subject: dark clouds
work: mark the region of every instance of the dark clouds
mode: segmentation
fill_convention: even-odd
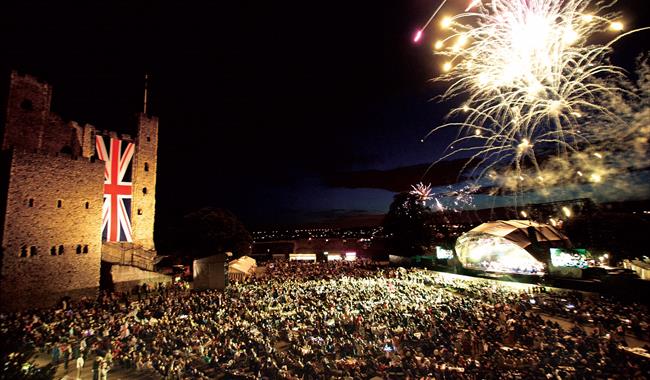
[[[355,189],[356,188],[367,188],[382,189],[394,192],[398,192],[410,190],[411,186],[419,182],[426,184],[430,184],[434,187],[454,184],[461,180],[458,175],[462,168],[466,164],[467,160],[455,160],[442,162],[435,165],[427,164],[422,164],[406,166],[387,170],[369,170],[340,173],[325,176],[325,183],[329,186]]]

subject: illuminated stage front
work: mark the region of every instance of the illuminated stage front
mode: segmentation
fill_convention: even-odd
[[[536,259],[524,249],[504,238],[482,234],[480,235],[465,235],[458,239],[456,250],[460,261],[466,268],[493,272],[539,274],[543,274],[545,265]]]
[[[548,247],[570,247],[570,241],[560,232],[551,226],[530,221],[510,220],[485,223],[460,236],[456,243],[456,251],[459,261],[468,269],[492,272],[540,275],[545,273],[547,269],[548,253],[544,257],[531,253],[533,247],[538,247],[540,252],[544,251],[548,252]]]

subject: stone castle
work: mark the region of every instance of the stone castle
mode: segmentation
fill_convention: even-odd
[[[155,208],[158,132],[158,119],[142,113],[137,116],[137,132],[135,137],[99,130],[89,124],[81,125],[73,121],[66,121],[51,111],[52,87],[30,76],[11,72],[3,123],[0,168],[0,309],[17,310],[27,307],[52,305],[63,297],[96,296],[100,283],[100,270],[102,263],[125,264],[152,271],[155,252],[153,237]]]

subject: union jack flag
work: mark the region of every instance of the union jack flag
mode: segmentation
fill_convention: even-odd
[[[104,201],[102,211],[103,218],[102,223],[102,241],[132,241],[131,220],[132,184],[131,179],[131,163],[135,147],[133,143],[113,138],[107,139],[109,143],[108,150],[103,136],[96,136],[97,157],[105,162]]]

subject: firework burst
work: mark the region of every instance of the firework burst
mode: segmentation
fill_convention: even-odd
[[[624,122],[610,106],[610,99],[634,95],[618,84],[624,77],[624,71],[609,62],[614,42],[634,31],[624,33],[620,14],[611,10],[616,1],[606,3],[587,0],[472,0],[465,12],[440,20],[447,36],[434,43],[435,54],[444,58],[441,75],[435,79],[448,85],[441,99],[464,97],[464,103],[449,112],[449,122],[432,130],[430,134],[448,128],[458,129],[458,136],[436,163],[454,157],[470,157],[462,173],[478,181],[487,180],[516,192],[545,186],[551,178],[561,178],[553,171],[562,163],[572,178],[581,178],[579,169],[588,174],[585,179],[593,183],[603,182],[608,170],[600,168],[603,145],[629,134]]]
[[[425,206],[427,201],[432,199],[431,193],[432,191],[431,184],[425,185],[421,182],[416,185],[411,185],[412,190],[409,193],[417,197],[420,202]]]
[[[480,187],[475,184],[467,184],[458,189],[455,189],[451,186],[447,186],[447,188],[440,192],[433,194],[433,198],[435,202],[435,210],[440,211],[453,212],[457,213],[465,210],[474,208],[474,194],[480,190]]]

